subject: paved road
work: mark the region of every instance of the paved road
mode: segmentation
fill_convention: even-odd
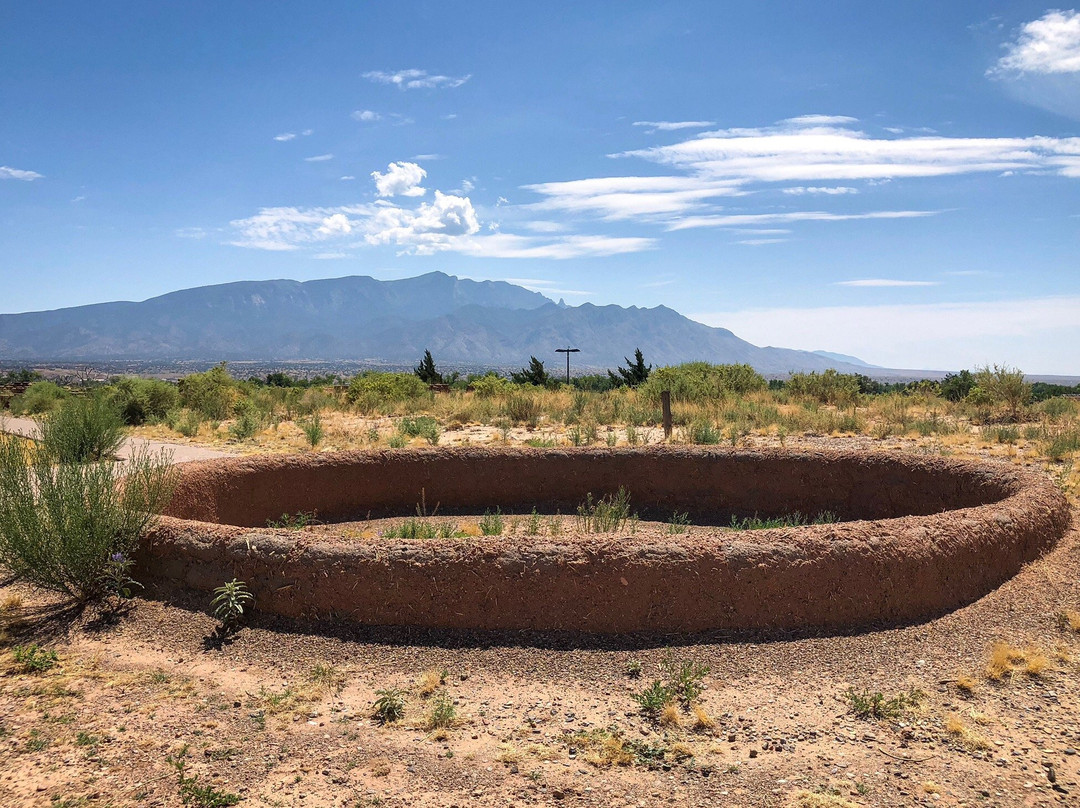
[[[125,439],[118,452],[119,458],[126,459],[136,448],[146,448],[153,452],[164,450],[171,452],[174,464],[214,458],[233,456],[233,453],[185,444],[169,443],[129,437]],[[38,425],[33,419],[0,416],[0,431],[32,438],[38,437]]]

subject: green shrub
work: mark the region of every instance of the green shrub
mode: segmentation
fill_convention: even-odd
[[[1054,461],[1060,461],[1070,454],[1080,451],[1080,429],[1061,430],[1049,436],[1043,445],[1044,452]]]
[[[845,695],[849,703],[849,709],[856,717],[869,720],[892,719],[898,718],[907,710],[917,706],[925,698],[925,694],[921,691],[914,689],[904,693],[900,693],[890,699],[886,699],[882,693],[867,690],[861,691],[856,691],[852,688],[847,691]]]
[[[479,397],[489,397],[506,395],[512,392],[515,388],[514,384],[508,379],[499,376],[493,372],[472,380],[469,384],[475,394]]]
[[[137,450],[123,466],[124,477],[118,483],[116,467],[111,463],[57,464],[46,450],[36,446],[27,451],[20,440],[0,435],[0,565],[18,580],[81,600],[102,595],[110,560],[116,553],[131,557],[145,528],[171,496],[173,477],[169,456]]]
[[[458,525],[452,522],[432,522],[419,518],[410,518],[398,525],[387,529],[381,534],[386,538],[396,538],[410,540],[418,540],[442,538],[460,538],[466,535],[459,529]]]
[[[23,394],[14,398],[11,402],[10,407],[13,414],[18,415],[39,415],[49,413],[55,410],[63,399],[68,397],[68,392],[55,383],[47,381],[37,381],[30,384]]]
[[[654,680],[646,689],[633,695],[634,700],[638,703],[642,711],[650,717],[656,718],[665,707],[674,700],[674,696],[670,689],[660,680]]]
[[[401,433],[410,437],[423,437],[432,445],[437,445],[440,433],[438,422],[430,416],[421,416],[417,417],[407,417],[402,419],[398,427]]]
[[[752,530],[782,528],[809,525],[832,524],[840,520],[832,512],[824,511],[818,514],[815,518],[810,519],[797,511],[776,517],[769,517],[761,518],[756,514],[750,517],[746,517],[741,519],[733,515],[730,527],[737,530]]]
[[[682,534],[686,532],[691,523],[688,512],[674,512],[667,524],[667,532],[670,534]]]
[[[637,516],[630,513],[630,494],[621,486],[617,494],[609,495],[594,502],[590,492],[587,496],[586,501],[578,507],[578,523],[584,533],[597,533],[612,532],[620,530],[630,521],[636,520]]]
[[[318,412],[314,412],[310,418],[299,422],[299,426],[307,439],[311,448],[317,448],[324,438],[325,433],[321,418]]]
[[[448,728],[452,727],[457,721],[457,709],[449,695],[444,691],[440,691],[432,701],[430,709],[426,722],[426,728],[430,730]]]
[[[80,463],[103,460],[113,457],[124,439],[124,422],[114,403],[100,393],[96,395],[65,400],[59,408],[41,422],[40,427],[41,445],[54,461],[60,463]]]
[[[402,719],[405,713],[405,691],[397,688],[378,689],[375,693],[377,698],[373,704],[373,716],[381,723],[393,723]]]
[[[517,423],[524,423],[535,427],[543,410],[542,403],[537,396],[529,392],[523,391],[513,393],[505,399],[501,407],[502,414]]]
[[[240,441],[248,440],[255,436],[262,427],[263,423],[263,418],[251,401],[243,398],[237,406],[236,418],[229,428],[229,433],[235,440]]]
[[[479,527],[482,535],[488,536],[501,535],[504,529],[504,520],[502,515],[500,509],[496,508],[495,512],[486,511],[479,521]]]
[[[687,708],[697,700],[705,689],[704,678],[710,671],[709,666],[686,659],[676,659],[672,654],[668,654],[661,662],[661,670],[670,694]]]
[[[220,421],[229,417],[239,393],[236,381],[228,374],[225,363],[220,363],[208,371],[190,375],[181,379],[178,385],[181,401],[183,405],[197,411],[206,419]]]
[[[691,443],[698,445],[715,445],[719,443],[721,439],[721,433],[711,421],[705,420],[697,420],[691,424],[688,435]]]
[[[180,393],[177,387],[162,380],[133,377],[124,377],[112,383],[109,395],[114,405],[119,411],[125,423],[129,425],[139,425],[147,422],[164,420],[169,412],[180,406]]]
[[[705,362],[691,362],[679,365],[657,368],[650,373],[647,380],[638,388],[648,401],[659,402],[662,390],[670,391],[673,402],[700,402],[712,400],[728,395],[741,395],[763,389],[767,386],[765,379],[748,364],[729,364],[715,365]]]
[[[791,395],[837,406],[849,405],[857,401],[860,391],[859,376],[850,374],[841,374],[830,368],[819,374],[815,372],[792,374],[786,384],[786,390]]]
[[[429,387],[412,373],[367,372],[353,378],[349,385],[346,396],[348,401],[365,411],[377,409],[386,405],[417,399],[430,394]]]
[[[990,399],[992,403],[1004,406],[1013,421],[1019,418],[1021,410],[1031,399],[1031,385],[1026,383],[1024,375],[1019,369],[1003,366],[994,365],[977,369],[975,376],[976,387],[984,392]]]
[[[1076,401],[1060,397],[1046,399],[1040,406],[1042,413],[1051,419],[1057,419],[1067,416],[1075,416],[1080,409]]]

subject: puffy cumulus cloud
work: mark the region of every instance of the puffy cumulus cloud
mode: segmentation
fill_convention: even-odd
[[[350,234],[353,229],[352,223],[344,213],[334,213],[324,219],[321,225],[317,230],[318,233],[328,236]]]
[[[1057,74],[1080,72],[1080,13],[1074,10],[1051,10],[1038,19],[1023,25],[1015,42],[1007,44],[1007,53],[988,72],[991,76],[1010,73]]]
[[[0,166],[0,180],[11,179],[25,181],[32,181],[43,178],[43,175],[34,171],[22,169],[18,169],[7,166]]]
[[[351,113],[350,117],[361,122],[375,122],[381,120],[382,116],[374,111],[365,109],[363,110],[356,110]]]
[[[412,253],[429,254],[451,248],[458,237],[476,234],[481,227],[470,199],[435,191],[435,199],[430,203],[424,203],[414,209],[407,209],[394,206],[382,206],[369,222],[369,231],[365,237],[368,244],[394,244],[407,247]]]
[[[414,162],[390,162],[386,173],[375,171],[370,174],[375,182],[379,197],[403,196],[410,197],[416,197],[425,195],[427,190],[419,185],[427,175],[427,171]]]
[[[368,218],[377,210],[375,205],[358,205],[336,208],[313,208],[279,207],[262,208],[255,216],[231,221],[236,237],[231,243],[236,246],[275,251],[292,251],[309,244],[321,242],[343,233],[350,233],[354,225],[352,217],[362,221]]]
[[[471,78],[471,74],[459,77],[431,74],[424,70],[414,68],[394,72],[384,71],[369,71],[362,74],[363,78],[376,83],[396,86],[400,89],[420,89],[453,88],[459,87],[465,83]]]
[[[285,142],[293,140],[297,137],[295,133],[288,132],[277,135],[273,139],[276,141],[281,142]]]

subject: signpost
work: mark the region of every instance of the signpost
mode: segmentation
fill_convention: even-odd
[[[570,354],[573,353],[580,352],[580,349],[567,347],[567,348],[556,349],[557,352],[566,354],[566,383],[570,385]]]

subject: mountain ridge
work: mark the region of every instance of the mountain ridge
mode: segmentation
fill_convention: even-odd
[[[178,290],[141,301],[116,301],[35,312],[0,314],[0,355],[9,360],[263,360],[367,360],[383,362],[408,362],[430,349],[440,361],[503,366],[526,363],[530,354],[543,357],[568,344],[581,349],[574,362],[582,368],[618,365],[639,346],[651,364],[662,365],[696,360],[749,363],[762,373],[776,374],[833,368],[847,372],[864,372],[868,365],[808,351],[751,345],[728,330],[699,324],[670,308],[585,304],[574,307],[505,281],[476,281],[434,272],[388,282],[357,275],[300,282],[295,280],[239,281]]]

